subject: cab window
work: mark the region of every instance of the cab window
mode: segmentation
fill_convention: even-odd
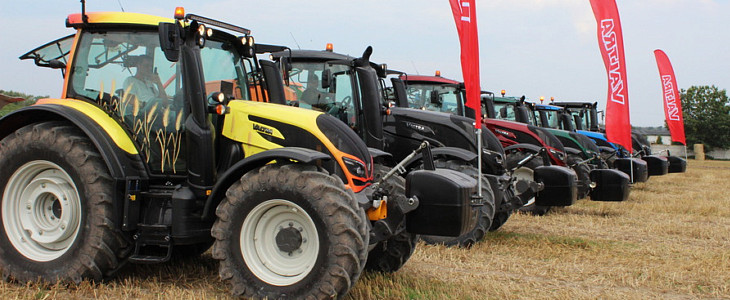
[[[184,152],[182,149],[184,112],[179,78],[180,66],[176,63],[167,61],[159,46],[158,32],[108,32],[85,32],[82,36],[77,50],[74,64],[71,69],[68,96],[74,98],[95,102],[121,121],[131,133],[135,140],[143,157],[153,172],[174,174],[185,170]]]

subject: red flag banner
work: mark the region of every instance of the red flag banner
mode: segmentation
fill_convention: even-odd
[[[683,117],[681,102],[676,80],[675,74],[670,61],[666,54],[661,50],[655,50],[654,52],[658,67],[663,90],[663,101],[666,120],[671,136],[672,141],[681,143],[686,146]]]
[[[466,91],[466,106],[475,110],[475,118],[476,116],[475,128],[481,128],[481,94],[480,79],[478,37],[475,0],[449,0],[459,36],[461,48],[461,62],[462,70]]]
[[[632,146],[627,79],[622,32],[617,6],[615,0],[590,0],[591,5],[597,22],[597,27],[598,42],[607,72],[609,84],[606,111],[606,134],[609,141],[623,146],[631,152]]]

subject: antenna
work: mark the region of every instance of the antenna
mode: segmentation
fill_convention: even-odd
[[[301,50],[301,48],[297,41],[291,31],[290,34],[292,38],[297,46],[298,50]]]
[[[85,4],[86,6],[85,0],[80,0],[80,1],[82,5],[82,13],[81,11],[82,18],[82,22],[84,23],[88,23],[88,17],[85,13]]]
[[[122,5],[121,0],[117,0],[119,5],[122,12],[126,12],[125,11]]]
[[[412,59],[411,61],[412,65],[415,70],[417,75],[420,75],[420,73],[417,68],[414,62],[413,61]]]

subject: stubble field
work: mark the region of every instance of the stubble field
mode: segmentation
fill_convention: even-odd
[[[503,228],[488,235],[486,240],[469,249],[449,248],[419,244],[414,255],[402,269],[393,274],[365,273],[346,298],[353,299],[637,299],[730,298],[730,162],[689,160],[688,173],[651,177],[649,182],[633,185],[629,201],[622,203],[602,203],[582,200],[573,206],[556,210],[547,216],[513,215]],[[216,262],[208,253],[199,258],[162,265],[129,266],[114,279],[96,284],[86,282],[78,286],[56,286],[44,287],[34,284],[0,283],[0,299],[67,299],[71,298],[128,299],[212,299],[229,297],[228,288],[218,279]]]

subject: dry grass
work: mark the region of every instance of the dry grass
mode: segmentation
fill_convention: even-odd
[[[645,299],[730,298],[730,195],[725,191],[726,178],[730,173],[730,162],[710,162],[690,161],[687,173],[653,177],[646,183],[634,185],[627,203],[603,203],[582,201],[544,217],[516,215],[500,230],[470,249],[458,249],[420,244],[415,254],[402,270],[393,274],[366,273],[350,293],[350,299],[540,299],[544,298],[579,299]],[[207,255],[199,259],[157,266],[133,266],[111,281],[95,285],[40,287],[32,284],[24,286],[11,283],[0,283],[0,299],[102,298],[189,299],[228,298],[227,288],[218,280],[216,262]]]

